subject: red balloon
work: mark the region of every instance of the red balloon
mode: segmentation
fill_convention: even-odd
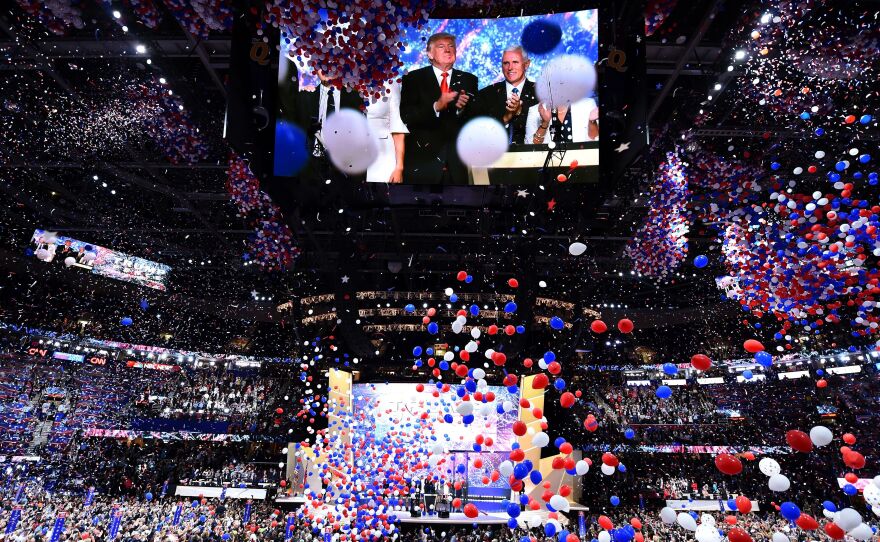
[[[475,518],[478,516],[479,512],[476,506],[472,503],[469,503],[464,506],[463,511],[466,517],[471,518]]]
[[[614,467],[618,466],[619,462],[618,458],[609,452],[605,452],[602,456],[602,462],[607,465]]]
[[[819,388],[826,388],[828,384],[826,380],[825,379],[821,379],[816,382],[816,386]]]
[[[734,527],[729,531],[727,535],[730,542],[752,542],[752,539],[750,535],[744,531],[738,528]]]
[[[578,536],[572,533],[569,533],[566,538],[566,542],[580,542],[580,540]]]
[[[849,433],[846,433],[842,435],[842,439],[846,444],[851,445],[856,443],[856,438],[853,434]]]
[[[453,508],[457,508],[456,509],[461,507],[461,499],[459,498],[455,498],[454,500],[453,498],[452,504]]]
[[[739,512],[744,513],[749,513],[752,509],[752,502],[746,497],[741,495],[736,498],[735,503]]]
[[[741,461],[733,455],[725,453],[722,453],[715,457],[715,464],[719,471],[725,474],[734,475],[739,474],[743,469]]]
[[[736,517],[731,515],[727,515],[724,519],[725,522],[731,525],[735,525],[737,523],[737,519]]]
[[[559,447],[560,452],[564,454],[568,454],[572,453],[573,449],[572,443],[566,442],[562,443]]]
[[[709,357],[703,354],[695,354],[691,359],[691,363],[694,368],[701,371],[707,371],[711,366],[711,361]]]
[[[517,288],[519,285],[518,280],[514,278],[512,278],[508,280],[508,285],[512,288]]]
[[[513,423],[512,428],[514,434],[518,436],[524,436],[527,431],[527,427],[525,423],[521,420],[517,420],[517,421]]]
[[[812,451],[813,447],[812,441],[807,433],[797,430],[791,430],[786,433],[786,440],[790,447],[795,450],[804,453],[808,453]]]
[[[632,321],[628,319],[624,318],[618,322],[617,326],[620,332],[627,334],[633,331],[634,325]]]
[[[744,348],[747,352],[752,353],[756,353],[764,350],[764,346],[758,341],[754,339],[749,339],[744,342]]]
[[[604,529],[609,531],[613,529],[613,524],[610,518],[602,514],[598,519],[599,525]]]
[[[797,526],[804,530],[816,530],[819,526],[816,520],[812,517],[806,514],[802,513],[798,519],[795,522]]]
[[[845,535],[845,531],[834,523],[832,522],[827,522],[824,526],[824,530],[827,535],[831,538],[835,540],[839,540],[843,539]]]
[[[575,398],[573,394],[569,392],[564,392],[560,397],[560,405],[564,408],[569,408],[573,406],[575,402]]]
[[[637,532],[634,538],[635,542],[644,542],[644,537],[642,533],[641,532]]]
[[[847,473],[844,477],[846,481],[852,484],[854,484],[858,481],[858,477],[856,474],[849,472],[851,473]]]
[[[849,451],[843,455],[844,463],[849,467],[856,470],[861,469],[865,466],[866,462],[865,457],[858,452],[854,451]]]
[[[279,407],[278,409],[277,407],[275,411],[277,415],[283,414],[283,409]]]
[[[605,333],[607,330],[607,325],[603,321],[599,320],[594,320],[591,324],[590,328],[594,333],[599,334]]]
[[[538,373],[534,378],[532,384],[532,389],[542,389],[546,388],[549,384],[549,379],[546,374],[542,373]]]
[[[642,529],[642,522],[637,518],[633,517],[630,521],[630,524],[633,528],[638,529]]]
[[[458,272],[456,277],[458,281],[465,281],[468,275],[467,272],[462,270]]]

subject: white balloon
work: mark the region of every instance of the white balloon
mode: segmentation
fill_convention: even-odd
[[[676,513],[672,508],[667,506],[662,509],[659,514],[662,521],[666,524],[671,524],[675,523],[676,519]]]
[[[488,359],[491,359],[495,352],[494,349],[488,349],[484,352],[484,356]]]
[[[677,516],[676,520],[679,525],[683,528],[689,531],[696,531],[697,527],[696,521],[694,519],[690,514],[684,512],[680,512]]]
[[[834,521],[841,529],[848,532],[859,526],[862,522],[862,516],[855,510],[851,508],[844,508],[836,514]]]
[[[564,497],[560,495],[555,495],[550,498],[549,505],[555,509],[555,510],[564,512],[569,510],[570,504],[568,500]]]
[[[66,267],[70,267],[76,263],[76,259],[71,256],[69,256],[65,258],[63,263]]]
[[[456,334],[458,334],[462,331],[463,327],[461,323],[457,321],[453,322],[451,327],[453,332]]]
[[[533,446],[540,448],[546,447],[549,443],[549,435],[542,431],[535,434],[532,439],[531,442]]]
[[[506,412],[510,412],[513,411],[516,407],[514,403],[511,401],[507,400],[502,403],[503,410]]]
[[[479,380],[485,378],[486,374],[484,370],[481,368],[475,368],[473,371],[473,375],[474,379]]]
[[[541,516],[540,516],[536,514],[532,516],[528,519],[528,523],[531,528],[536,528],[540,526],[542,521]]]
[[[833,441],[833,433],[825,426],[815,426],[809,431],[810,438],[814,445],[818,447],[826,446]]]
[[[784,534],[778,531],[773,533],[772,538],[772,542],[791,542],[789,538]]]
[[[601,472],[605,475],[609,476],[615,473],[615,467],[608,465],[603,463],[601,466]]]
[[[473,341],[469,341],[465,346],[465,350],[470,353],[475,353],[478,347],[477,343]]]
[[[50,255],[49,251],[45,249],[41,248],[37,250],[36,250],[34,254],[40,260],[44,261],[48,259]]]
[[[471,335],[474,339],[478,339],[480,337],[481,333],[480,329],[474,326],[471,330]]]
[[[459,133],[457,140],[456,147],[459,157],[464,164],[473,167],[488,167],[497,161],[508,150],[508,133],[502,124],[494,118],[488,117],[477,117],[466,123]]]
[[[835,513],[827,510],[823,509],[822,513],[826,518],[831,519],[833,520]]]
[[[513,472],[513,465],[509,460],[505,460],[498,466],[499,473],[505,477],[509,477]]]
[[[366,117],[358,111],[351,109],[341,109],[328,117],[324,122],[321,132],[323,143],[332,162],[338,169],[345,173],[360,174],[365,172],[378,156],[378,149],[377,138],[373,135]]]
[[[473,403],[466,401],[459,404],[456,408],[456,410],[459,415],[466,416],[472,414],[474,409]]]
[[[453,360],[455,356],[453,352],[452,351],[448,351],[444,354],[443,359],[448,362],[453,361]]]
[[[760,471],[767,476],[772,476],[781,472],[781,468],[778,462],[771,458],[765,457],[760,460],[758,466]]]
[[[862,523],[853,529],[848,532],[848,535],[852,537],[857,540],[870,540],[873,536],[873,532],[869,524]]]
[[[589,465],[585,460],[581,460],[576,463],[575,468],[577,475],[586,475],[589,471]]]
[[[578,242],[573,242],[569,247],[569,253],[574,256],[580,256],[586,251],[587,247],[584,243]]]
[[[769,478],[768,483],[768,487],[773,491],[778,492],[782,492],[787,491],[790,487],[790,480],[785,476],[781,474],[775,474]]]
[[[873,507],[880,507],[880,490],[877,486],[872,483],[865,485],[863,492],[864,500]]]
[[[717,529],[714,525],[706,524],[700,524],[695,531],[695,537],[698,542],[720,542],[721,538]]]
[[[873,477],[872,483],[877,486],[880,487],[880,475]]]
[[[589,96],[595,87],[596,79],[596,72],[592,63],[587,58],[577,55],[562,55],[554,58],[547,63],[536,81],[536,91],[538,99],[554,108],[571,104]]]
[[[610,542],[611,539],[610,534],[608,531],[602,530],[599,534],[597,538],[599,542]]]
[[[714,526],[716,525],[716,521],[714,517],[710,514],[704,512],[704,513],[701,514],[700,519],[701,524],[704,524]]]

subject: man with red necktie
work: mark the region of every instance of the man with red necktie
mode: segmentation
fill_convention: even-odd
[[[437,33],[428,38],[426,50],[431,65],[411,72],[403,77],[401,90],[400,115],[409,130],[405,145],[406,153],[404,178],[408,184],[450,184],[463,185],[468,183],[467,169],[456,154],[456,142],[459,131],[465,122],[471,118],[476,110],[474,102],[478,86],[477,76],[453,68],[456,58],[456,40],[454,36],[444,33]]]

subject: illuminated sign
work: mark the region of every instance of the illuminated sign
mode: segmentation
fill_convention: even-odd
[[[85,360],[85,355],[74,354],[62,352],[55,352],[52,357],[56,359],[81,363]]]
[[[37,229],[33,235],[34,255],[43,261],[50,262],[57,258],[63,261],[69,267],[74,266],[89,269],[95,274],[160,290],[165,292],[167,276],[170,271],[169,266],[112,250],[107,248]]]
[[[93,365],[102,366],[106,365],[107,361],[107,358],[103,356],[90,356],[85,360],[89,363]]]
[[[130,368],[139,368],[172,372],[177,372],[182,369],[176,365],[148,362],[144,362],[135,360],[128,360],[125,365]]]
[[[26,350],[28,355],[38,357],[47,357],[49,353],[49,349],[35,347],[31,347]]]

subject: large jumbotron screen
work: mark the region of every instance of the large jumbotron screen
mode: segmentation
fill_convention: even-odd
[[[437,465],[434,474],[446,476],[448,480],[462,477],[456,470],[464,464],[470,488],[506,488],[506,481],[483,483],[483,478],[493,471],[509,454],[516,439],[512,427],[518,416],[519,396],[500,386],[489,386],[487,390],[495,394],[496,403],[482,413],[475,409],[475,421],[469,425],[462,423],[462,416],[456,413],[455,392],[441,393],[436,399],[430,391],[419,392],[413,383],[387,383],[383,384],[354,384],[352,391],[355,418],[369,422],[356,424],[351,433],[355,441],[366,442],[380,440],[392,431],[407,432],[414,444],[428,448],[439,441],[447,452],[443,461]],[[473,445],[478,434],[492,439],[492,446],[482,446],[481,452],[475,452]],[[499,414],[496,406],[508,401],[515,407]],[[482,461],[484,467],[477,469],[472,465],[478,456]],[[452,422],[448,423],[442,419],[447,414],[452,414]]]
[[[366,111],[371,130],[377,130],[379,157],[365,173],[367,182],[389,182],[388,173],[402,160],[403,176],[390,181],[405,184],[541,184],[543,174],[556,178],[559,168],[574,183],[598,181],[599,151],[599,98],[594,91],[568,107],[560,107],[558,112],[548,101],[547,114],[557,113],[561,119],[550,118],[546,131],[538,132],[542,124],[536,83],[550,62],[565,55],[582,59],[585,64],[596,64],[599,54],[599,9],[529,16],[482,19],[431,19],[422,29],[408,28],[403,34],[405,49],[398,55],[402,64],[401,83],[390,83],[390,98]],[[275,176],[326,176],[326,168],[315,167],[313,148],[306,149],[310,155],[306,166],[295,173],[288,166],[297,139],[291,133],[294,126],[307,133],[307,147],[314,147],[312,133],[321,137],[320,123],[329,116],[323,109],[327,99],[307,96],[320,94],[321,80],[305,58],[289,54],[289,39],[282,36],[278,78],[279,108],[276,124]],[[558,26],[562,38],[550,51],[523,57],[525,82],[518,78],[516,93],[522,102],[513,121],[507,123],[508,152],[487,167],[466,166],[460,175],[452,175],[461,162],[450,162],[450,154],[457,156],[456,136],[468,119],[488,116],[500,119],[514,87],[504,83],[511,80],[501,63],[508,60],[506,49],[520,44],[525,27],[536,21]],[[435,92],[428,77],[411,77],[408,85],[406,75],[431,65],[425,42],[430,35],[441,32],[455,36],[455,58],[450,90],[472,93],[472,103],[450,116],[458,118],[445,123],[443,114],[426,120],[422,113],[430,100],[427,95]],[[550,150],[567,149],[567,156],[556,163],[550,160]],[[343,95],[336,107],[351,107],[360,97],[351,93],[347,106]],[[393,134],[406,129],[405,144],[394,141]],[[445,163],[444,168],[418,167],[422,163],[436,163]],[[476,79],[472,86],[465,81],[469,73]],[[447,139],[431,137],[442,132]],[[580,166],[568,171],[575,160]],[[386,118],[389,126],[379,126]],[[325,179],[313,179],[323,184]]]

